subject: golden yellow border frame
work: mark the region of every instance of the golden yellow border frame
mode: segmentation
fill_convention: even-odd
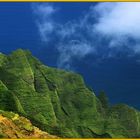
[[[35,138],[37,139],[19,139],[22,140],[140,140],[139,138],[134,138],[136,139],[132,138],[134,139],[128,138],[130,139],[126,138],[128,139],[122,138],[118,139],[112,138],[114,139],[105,138],[101,138],[103,139],[99,138],[101,139],[95,138],[90,138],[88,139],[86,138],[87,139],[83,138],[79,139],[81,138],[65,138],[67,139],[63,138],[55,138],[49,139],[51,138],[47,139],[39,139]],[[17,139],[1,139],[4,140],[19,140]]]
[[[0,2],[140,2],[140,0],[0,0]],[[112,139],[106,138],[100,139],[102,138],[56,138],[52,139],[48,138],[50,139],[20,139],[23,140],[73,140],[71,139],[76,140],[104,140],[102,139],[108,140],[112,140]],[[130,139],[126,138],[128,139],[124,138],[119,138],[121,139],[117,138],[112,138],[116,140],[136,140],[136,139],[140,140],[140,138],[128,138]],[[16,140],[14,139],[1,139],[4,140]]]
[[[52,138],[52,139],[48,138],[48,139],[20,139],[20,140],[140,140],[140,139],[136,138],[134,139],[134,138],[132,139],[130,138],[129,139],[127,138],[127,139],[124,138],[121,138],[119,139],[119,138],[116,139],[117,138],[109,139],[109,138],[103,138],[101,139],[101,138],[81,138],[81,139],[80,138]],[[2,139],[2,140],[16,140],[16,139]],[[18,139],[17,140],[18,140]]]

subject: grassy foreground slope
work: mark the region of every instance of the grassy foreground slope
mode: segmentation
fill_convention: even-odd
[[[0,109],[7,111],[12,111],[26,117],[30,119],[33,124],[43,130],[55,135],[62,137],[111,137],[115,138],[128,137],[140,137],[140,112],[126,105],[118,105],[110,107],[106,110],[103,106],[99,99],[96,97],[94,93],[87,88],[81,76],[77,74],[70,72],[49,67],[44,65],[30,54],[31,53],[20,49],[7,56],[3,54],[0,54]]]
[[[19,116],[19,115],[12,112],[9,112],[0,110],[0,138],[59,138],[55,136],[53,136],[51,135],[46,132],[41,131],[41,130],[36,127],[32,125],[30,121],[24,117]]]

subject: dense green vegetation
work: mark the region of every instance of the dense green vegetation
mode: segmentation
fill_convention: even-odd
[[[11,54],[7,56],[3,54],[0,54],[0,109],[7,111],[12,111],[20,114],[30,119],[34,125],[39,127],[41,129],[55,135],[62,137],[107,137],[119,138],[126,137],[140,137],[140,112],[132,108],[122,104],[111,107],[110,108],[106,96],[102,93],[99,97],[96,97],[92,90],[89,89],[85,84],[81,76],[72,72],[68,72],[66,71],[48,67],[44,65],[31,55],[30,52],[19,49]]]

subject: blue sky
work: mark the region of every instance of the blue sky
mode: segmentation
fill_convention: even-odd
[[[80,3],[75,3],[0,3],[0,51],[7,54],[18,48],[28,49],[44,63],[50,66],[71,70],[82,74],[87,84],[91,86],[97,95],[102,90],[104,90],[108,96],[112,104],[117,103],[126,103],[140,109],[139,97],[140,99],[140,25],[140,3]]]

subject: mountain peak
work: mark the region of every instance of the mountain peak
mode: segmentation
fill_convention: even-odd
[[[14,51],[12,52],[14,53],[18,53],[16,54],[20,53],[18,54],[23,53],[32,53],[28,50],[26,50],[24,49],[20,48]]]
[[[29,56],[28,55],[32,56],[31,52],[28,50],[18,49],[14,51],[11,53],[11,56],[20,57],[27,56],[25,55]]]

